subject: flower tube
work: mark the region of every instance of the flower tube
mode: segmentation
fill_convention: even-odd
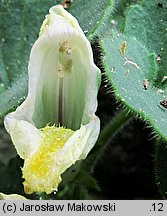
[[[16,110],[5,117],[4,124],[11,137],[19,156],[24,159],[24,165],[22,169],[24,181],[24,187],[25,193],[30,194],[34,192],[45,192],[48,194],[56,190],[61,180],[61,175],[64,171],[78,160],[85,158],[94,145],[98,137],[100,126],[100,122],[98,118],[95,114],[97,107],[97,95],[100,78],[100,71],[93,62],[93,56],[90,44],[80,27],[76,19],[59,5],[51,8],[43,23],[40,32],[39,37],[33,46],[31,51],[28,69],[29,75],[29,86],[28,95],[26,99]]]

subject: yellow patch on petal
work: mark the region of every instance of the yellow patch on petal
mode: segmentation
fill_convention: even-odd
[[[55,162],[55,153],[64,146],[64,145],[74,132],[74,131],[60,127],[51,126],[47,126],[44,128],[40,130],[43,132],[43,138],[40,144],[40,145],[35,153],[25,160],[24,166],[22,170],[23,172],[23,178],[25,179],[24,183],[24,187],[25,193],[30,194],[34,192],[43,192],[50,193],[57,188],[61,180],[60,174],[57,169]]]

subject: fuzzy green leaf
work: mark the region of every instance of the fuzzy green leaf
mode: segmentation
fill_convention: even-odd
[[[88,187],[89,188],[96,189],[94,190],[100,191],[101,191],[101,190],[95,179],[96,178],[94,178],[88,173],[84,171],[80,171],[76,177],[75,177],[74,181],[75,183],[83,185]]]
[[[103,29],[103,27],[106,25],[103,23],[107,22],[108,18],[111,17],[114,5],[114,0],[102,0],[104,1],[99,0],[93,1],[95,0],[74,0],[69,11],[71,13],[77,18],[81,26],[81,27],[89,39],[92,39],[93,36],[97,36],[98,34],[102,33]]]
[[[126,18],[126,20],[125,33],[134,36],[146,46],[151,52],[155,52],[158,57],[159,54],[161,59],[159,62],[159,70],[157,78],[158,84],[161,85],[165,83],[161,83],[163,76],[167,76],[167,54],[166,56],[167,48],[167,21],[166,17],[167,11],[167,1],[165,0],[160,1],[154,0],[148,0],[142,2],[144,3],[140,6],[136,5],[136,6],[131,7]]]
[[[131,7],[138,2],[142,1],[140,0],[115,0],[115,3],[116,9],[114,14],[112,20],[110,20],[110,27],[112,24],[112,29],[113,29],[117,28],[116,29],[122,32],[124,30],[125,24],[125,19],[127,12],[130,6]],[[111,32],[111,27],[110,30]]]
[[[47,13],[49,8],[54,4],[50,2],[42,0],[43,1],[25,1],[18,0],[14,1],[1,1],[0,4],[0,43],[1,53],[0,57],[2,57],[3,64],[5,67],[6,72],[8,76],[9,81],[13,81],[19,74],[27,72],[27,66],[30,50],[32,45],[38,36],[39,29],[44,18]]]
[[[44,1],[25,1],[18,0],[14,1],[1,1],[0,4],[0,81],[3,86],[2,90],[0,89],[1,94],[0,95],[0,116],[4,115],[19,104],[22,99],[26,96],[27,92],[27,69],[29,57],[30,50],[32,45],[38,36],[39,29],[44,18],[47,12],[49,7],[51,7],[53,3]]]
[[[11,109],[14,109],[24,100],[26,95],[27,95],[27,87],[28,85],[27,80],[27,76],[26,74],[24,75],[25,74],[21,75],[20,76],[17,80],[13,82],[11,87],[10,87],[5,91],[2,92],[2,94],[0,94],[0,118],[4,117],[5,114],[8,114],[6,113],[13,110]]]
[[[138,114],[145,119],[148,120],[153,127],[160,135],[162,137],[167,140],[167,121],[166,114],[167,116],[167,111],[164,107],[160,105],[160,101],[166,97],[161,90],[154,87],[154,79],[156,76],[157,66],[155,61],[155,57],[153,54],[149,54],[145,47],[135,39],[128,36],[121,36],[110,37],[106,37],[101,41],[101,45],[105,53],[104,61],[103,61],[107,74],[117,98],[131,110]],[[123,41],[126,41],[126,49],[125,56],[122,54],[121,49]],[[143,81],[147,79],[149,83],[146,91],[144,88]]]

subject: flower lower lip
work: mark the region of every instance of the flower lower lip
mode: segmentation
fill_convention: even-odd
[[[74,131],[61,127],[49,126],[44,127],[46,128],[41,129],[41,130],[43,134],[43,138],[35,154],[32,155],[32,156],[25,160],[24,166],[22,170],[23,172],[23,178],[25,178],[24,187],[26,194],[30,194],[37,191],[40,192],[47,191],[45,192],[50,193],[54,190],[53,189],[57,188],[61,180],[59,176],[59,171],[58,173],[54,172],[56,168],[54,167],[56,158],[56,152],[60,150],[65,144],[69,138],[73,135]]]

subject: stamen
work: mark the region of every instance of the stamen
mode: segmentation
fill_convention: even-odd
[[[70,55],[72,51],[71,47],[70,49],[69,47],[66,52],[67,55]]]
[[[68,42],[66,41],[62,43],[59,49],[59,52],[65,52],[67,50],[68,46]]]
[[[63,78],[65,73],[65,69],[63,65],[60,63],[58,63],[57,68],[57,73],[59,77]]]
[[[71,72],[71,67],[72,69],[73,64],[71,59],[68,59],[65,64],[65,70]]]

